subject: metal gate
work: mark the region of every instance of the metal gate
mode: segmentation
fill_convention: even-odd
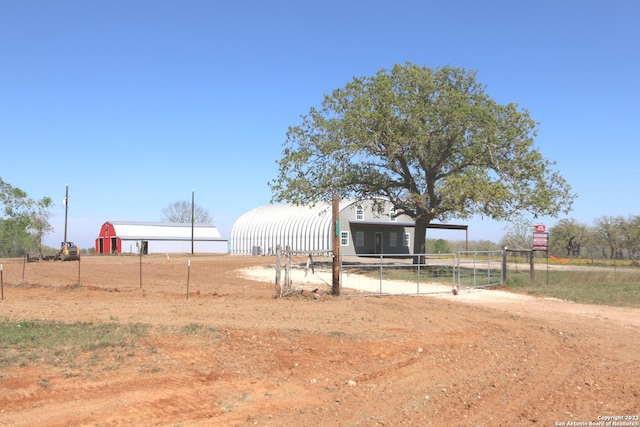
[[[382,295],[408,295],[449,293],[467,288],[480,288],[499,285],[503,282],[502,262],[503,258],[502,251],[465,251],[455,254],[429,254],[415,255],[377,254],[354,256],[340,256],[340,272],[341,294],[353,296]]]
[[[470,288],[480,288],[499,285],[503,283],[504,279],[503,262],[503,251],[462,251],[458,253],[457,272],[457,281],[459,289]]]

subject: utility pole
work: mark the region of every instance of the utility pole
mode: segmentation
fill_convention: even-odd
[[[340,296],[340,238],[339,215],[339,196],[334,192],[332,200],[332,217],[334,233],[333,238],[333,247],[332,292],[334,296]]]
[[[64,202],[65,206],[65,221],[64,234],[64,238],[63,242],[67,242],[67,233],[68,213],[68,185],[66,185],[66,190]]]

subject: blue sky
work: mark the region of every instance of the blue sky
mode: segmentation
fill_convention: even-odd
[[[45,241],[56,248],[64,236],[64,187],[69,184],[69,237],[82,247],[92,247],[101,225],[108,220],[161,221],[162,208],[175,201],[190,200],[194,190],[196,203],[208,210],[224,237],[229,237],[234,221],[245,212],[270,202],[269,181],[274,178],[286,131],[326,95],[351,80],[406,61],[430,67],[450,65],[476,70],[488,93],[500,103],[516,102],[540,122],[537,146],[553,162],[579,195],[569,216],[589,225],[599,216],[640,215],[638,160],[640,156],[640,54],[640,3],[634,0],[584,1],[370,1],[260,1],[130,0],[90,1],[0,0],[0,177],[36,199],[49,195],[56,203],[51,221],[56,230]],[[500,241],[506,225],[474,218],[470,223],[469,238]],[[540,220],[551,226],[557,219],[544,218]],[[465,236],[443,235],[453,240]]]

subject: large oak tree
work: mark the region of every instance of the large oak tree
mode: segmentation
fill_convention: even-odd
[[[386,198],[394,204],[396,214],[407,214],[415,220],[414,253],[424,253],[427,226],[433,221],[446,221],[454,217],[464,219],[474,215],[503,220],[513,214],[526,212],[552,216],[570,209],[574,196],[568,183],[535,146],[536,123],[525,110],[512,103],[502,105],[493,100],[476,80],[476,72],[454,67],[429,68],[407,63],[378,71],[373,77],[357,77],[343,87],[325,96],[319,108],[312,108],[299,125],[289,128],[279,167],[278,177],[270,182],[274,202],[286,201],[298,204],[308,204],[331,199],[332,194],[359,199]]]

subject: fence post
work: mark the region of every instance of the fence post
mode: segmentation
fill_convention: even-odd
[[[507,276],[507,247],[505,246],[503,251],[502,254],[502,282],[506,284]]]
[[[340,236],[339,213],[339,197],[335,192],[332,197],[332,220],[334,232],[333,235],[333,249],[332,272],[332,293],[335,297],[340,295]]]
[[[535,269],[534,264],[535,266],[534,259],[534,252],[532,249],[530,252],[530,278],[533,282],[535,279]]]
[[[288,294],[291,290],[292,282],[291,273],[290,268],[291,270],[291,251],[290,246],[287,245],[285,249],[286,254],[285,255],[285,276],[283,290],[284,290],[283,294]]]
[[[276,247],[276,266],[275,289],[275,293],[274,298],[282,298],[281,273],[281,246],[279,243]]]

